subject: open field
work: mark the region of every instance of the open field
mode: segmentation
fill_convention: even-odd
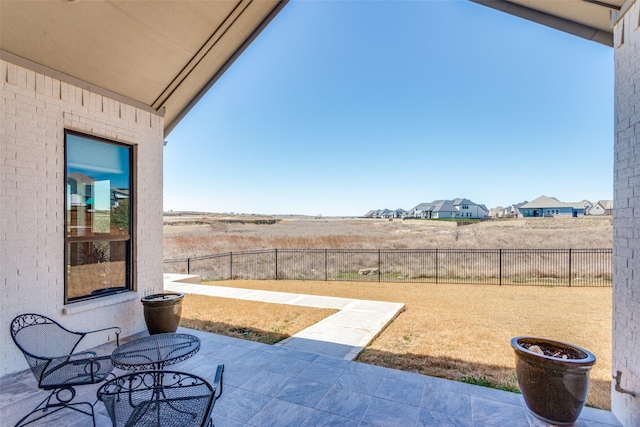
[[[279,281],[216,281],[217,285],[406,303],[407,309],[360,356],[359,361],[510,390],[517,387],[514,375],[514,354],[508,341],[518,335],[538,335],[574,343],[592,351],[599,359],[592,372],[592,386],[587,404],[607,410],[610,406],[611,362],[611,288],[580,288],[461,285],[414,283]],[[452,222],[421,220],[398,220],[241,216],[191,214],[165,217],[164,236],[164,259],[192,257],[226,252],[262,249],[323,249],[330,248],[377,249],[547,249],[612,248],[612,217],[546,218],[489,221],[462,226]],[[277,340],[274,331],[290,336],[326,314],[313,312],[273,315],[272,310],[283,310],[276,304],[268,304],[260,309],[247,306],[247,301],[230,300],[201,303],[197,316],[202,328],[207,321],[211,331],[266,342]],[[188,298],[185,305],[195,304]]]
[[[542,218],[486,221],[458,227],[455,222],[431,220],[397,220],[325,218],[321,219],[288,217],[224,216],[212,214],[208,215],[174,216],[165,216],[164,237],[164,259],[190,257],[235,251],[266,249],[360,248],[367,249],[419,249],[423,248],[456,249],[537,249],[612,248],[612,217],[556,218]]]
[[[406,303],[406,309],[357,359],[362,362],[509,390],[517,390],[514,369],[514,353],[510,346],[510,338],[520,335],[536,335],[573,343],[588,349],[596,355],[597,361],[591,373],[592,384],[587,405],[605,409],[610,409],[611,347],[611,288],[582,288],[490,286],[472,285],[287,281],[223,281],[214,285],[320,295],[325,295]],[[254,340],[274,329],[280,328],[287,316],[271,315],[270,306],[274,313],[283,309],[280,304],[266,304],[266,310],[262,314],[247,307],[247,301],[227,299],[208,306],[215,310],[199,309],[199,320],[220,326],[214,332]],[[236,332],[255,324],[257,318],[260,324],[252,334],[241,336]],[[192,316],[191,299],[185,299],[185,312],[188,318]],[[313,316],[320,316],[320,312],[301,315],[309,320]],[[286,336],[297,332],[295,328],[289,328]],[[183,326],[198,327],[192,323],[183,323]],[[297,325],[302,330],[304,322]],[[217,307],[224,307],[223,313]]]

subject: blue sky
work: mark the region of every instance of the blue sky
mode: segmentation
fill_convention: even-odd
[[[422,202],[465,197],[489,207],[506,206],[545,195],[565,201],[612,199],[613,190],[613,49],[466,1],[300,1],[292,0],[168,136],[164,154],[164,209],[267,214],[299,214],[333,216],[359,216],[374,208],[410,209]]]

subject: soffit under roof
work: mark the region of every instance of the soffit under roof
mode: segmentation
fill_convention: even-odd
[[[32,62],[133,101],[152,110],[165,112],[165,133],[169,132],[282,8],[288,0],[191,0],[169,1],[149,0],[144,1],[122,0],[0,0],[0,54]],[[612,46],[611,14],[623,6],[625,0],[471,0],[477,3],[601,43]]]
[[[623,6],[626,0],[549,0],[545,1],[537,0],[470,0],[477,3],[572,34],[613,47],[613,32],[611,24],[612,17],[611,13],[617,13]]]
[[[244,49],[283,7],[286,1],[272,0],[184,0],[177,1],[89,0],[44,0],[40,1],[0,0],[0,48],[6,57],[26,60],[117,95],[127,98],[156,111],[165,111],[165,133],[168,133]]]

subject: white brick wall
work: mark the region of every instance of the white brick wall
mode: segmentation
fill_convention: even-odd
[[[622,388],[640,393],[640,27],[640,3],[636,2],[614,28],[615,64],[615,146],[614,169],[614,267],[613,328],[613,373],[619,370],[622,374]],[[640,398],[617,392],[612,388],[612,411],[625,427],[640,426]]]
[[[1,143],[0,152],[0,303],[0,376],[28,367],[13,343],[8,331],[11,320],[19,313],[36,312],[52,317],[71,329],[88,330],[114,325],[123,327],[123,337],[145,329],[140,296],[147,290],[160,291],[162,287],[162,184],[163,118],[159,116],[28,69],[0,60],[0,83],[2,88],[0,102]],[[137,189],[135,196],[136,210],[134,280],[138,291],[64,306],[64,192],[64,129],[74,130],[135,146]],[[103,334],[87,344],[92,345],[114,337]]]

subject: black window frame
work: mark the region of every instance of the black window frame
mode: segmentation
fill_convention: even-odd
[[[64,129],[64,204],[63,208],[64,228],[64,304],[66,305],[104,297],[120,293],[135,291],[135,287],[133,270],[135,246],[135,193],[135,169],[135,145],[128,144],[81,132]],[[68,232],[69,222],[67,214],[67,207],[69,203],[67,191],[68,175],[68,146],[67,139],[69,135],[126,148],[128,152],[129,180],[129,229],[128,238],[110,236],[70,237]],[[69,244],[75,242],[88,242],[101,241],[107,242],[122,241],[127,241],[126,255],[125,282],[125,287],[107,288],[81,297],[69,298],[68,294],[69,278]]]

